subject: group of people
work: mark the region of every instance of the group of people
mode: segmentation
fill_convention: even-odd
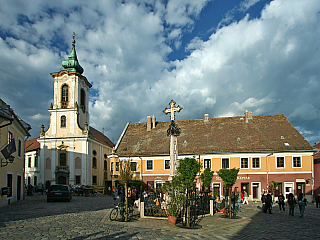
[[[35,194],[33,193],[37,193],[40,192],[43,196],[44,191],[45,193],[45,189],[43,185],[44,184],[39,184],[35,186],[33,186],[30,184],[24,186],[25,188],[25,193],[27,193],[27,196],[32,196]]]
[[[114,203],[115,202],[119,199],[120,199],[120,202],[124,202],[124,189],[119,187],[109,187],[108,190],[110,195],[112,195],[114,199]],[[137,190],[134,188],[128,187],[127,191],[128,191],[127,197],[128,197],[129,204],[132,205],[136,201],[137,197]]]
[[[284,201],[286,200],[284,195],[282,194],[284,193],[280,193],[279,197],[277,202],[279,207],[280,212],[285,210],[285,203],[287,203],[287,204],[289,208],[289,214],[290,216],[294,216],[294,210],[296,205],[298,204],[299,208],[300,216],[302,218],[304,214],[305,210],[305,208],[307,205],[307,200],[305,196],[301,192],[299,195],[296,199],[292,193],[289,194],[286,202]],[[261,200],[263,205],[262,206],[262,210],[265,214],[266,213],[272,214],[272,208],[273,200],[271,191],[267,192],[265,191],[262,195]]]
[[[242,192],[244,193],[240,192],[236,193],[237,192],[232,192],[231,197],[231,203],[233,208],[237,208],[237,210],[241,212],[241,203],[244,204],[249,204],[248,199],[248,195],[246,191]],[[216,196],[215,200],[216,208],[216,212],[220,212],[222,213],[225,211],[223,210],[225,207],[225,202],[224,198],[220,198],[219,196]]]

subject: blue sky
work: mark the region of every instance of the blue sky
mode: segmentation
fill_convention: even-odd
[[[145,122],[148,115],[155,115],[158,121],[170,120],[162,111],[173,98],[184,109],[176,115],[177,120],[203,118],[207,112],[211,118],[220,117],[241,116],[247,108],[254,115],[266,115],[283,113],[305,138],[312,144],[320,140],[320,97],[318,93],[320,85],[320,13],[320,2],[316,0],[276,0],[272,1],[246,0],[173,0],[161,1],[153,0],[115,1],[111,0],[87,2],[87,1],[14,1],[0,1],[0,71],[1,77],[0,97],[15,110],[18,115],[32,126],[31,137],[37,137],[42,123],[48,128],[49,120],[48,108],[53,100],[53,79],[49,73],[61,71],[61,62],[68,57],[71,47],[72,32],[76,32],[76,49],[79,61],[84,70],[83,74],[93,85],[90,91],[90,125],[105,133],[113,142],[117,141],[127,122]]]

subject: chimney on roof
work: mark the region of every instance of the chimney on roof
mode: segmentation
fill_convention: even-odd
[[[152,121],[152,128],[153,130],[156,126],[156,119],[154,115],[153,114]]]
[[[204,122],[209,122],[209,114],[205,114],[204,117]]]
[[[147,116],[147,131],[151,131],[151,116]]]
[[[249,112],[246,108],[245,113],[245,122],[248,123],[250,119],[251,121],[253,117],[252,116],[252,112]]]

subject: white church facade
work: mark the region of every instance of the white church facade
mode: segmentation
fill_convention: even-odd
[[[30,181],[33,185],[40,184],[44,184],[46,188],[51,184],[62,184],[100,186],[100,187],[109,185],[108,180],[111,179],[108,173],[108,168],[109,164],[108,155],[112,153],[112,149],[114,145],[104,134],[89,126],[89,90],[92,86],[89,82],[86,77],[82,75],[83,69],[78,62],[75,47],[75,41],[73,38],[71,52],[67,60],[62,62],[63,70],[50,74],[54,79],[54,102],[50,106],[49,110],[50,122],[47,129],[42,125],[37,141],[39,144],[36,156],[33,154],[26,153],[26,182]],[[32,158],[30,161],[30,156],[37,159],[37,165],[32,164]],[[33,180],[36,175],[36,181]],[[34,151],[35,147],[31,150]]]

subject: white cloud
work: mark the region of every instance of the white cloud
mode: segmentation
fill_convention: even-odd
[[[284,113],[297,126],[306,126],[303,131],[311,139],[320,134],[313,130],[320,127],[318,121],[320,108],[318,92],[320,81],[318,44],[320,40],[319,14],[320,8],[319,0],[310,1],[306,4],[299,0],[274,0],[262,10],[261,18],[250,19],[249,15],[235,22],[232,11],[220,24],[218,30],[205,40],[197,36],[186,43],[185,51],[189,54],[182,60],[168,61],[168,55],[181,47],[182,38],[191,32],[208,1],[170,1],[166,4],[161,1],[141,1],[137,0],[126,4],[110,1],[95,1],[89,4],[85,1],[66,1],[62,3],[35,1],[32,6],[24,1],[9,1],[0,7],[0,19],[7,19],[0,22],[0,29],[7,37],[0,37],[0,47],[2,54],[0,61],[1,83],[0,96],[26,121],[32,123],[35,135],[39,133],[41,124],[48,125],[49,119],[47,110],[53,97],[53,80],[49,73],[60,71],[61,61],[67,58],[71,47],[71,33],[76,32],[76,48],[79,61],[84,69],[84,74],[93,85],[90,98],[90,124],[100,130],[104,128],[106,134],[116,141],[127,122],[145,121],[147,115],[156,115],[158,120],[170,120],[162,111],[173,98],[184,109],[177,115],[177,119],[198,118],[209,112],[210,117],[243,115],[245,109],[252,111],[254,115]],[[249,0],[241,4],[243,11],[250,8],[259,1]],[[22,23],[21,18],[29,19]]]

